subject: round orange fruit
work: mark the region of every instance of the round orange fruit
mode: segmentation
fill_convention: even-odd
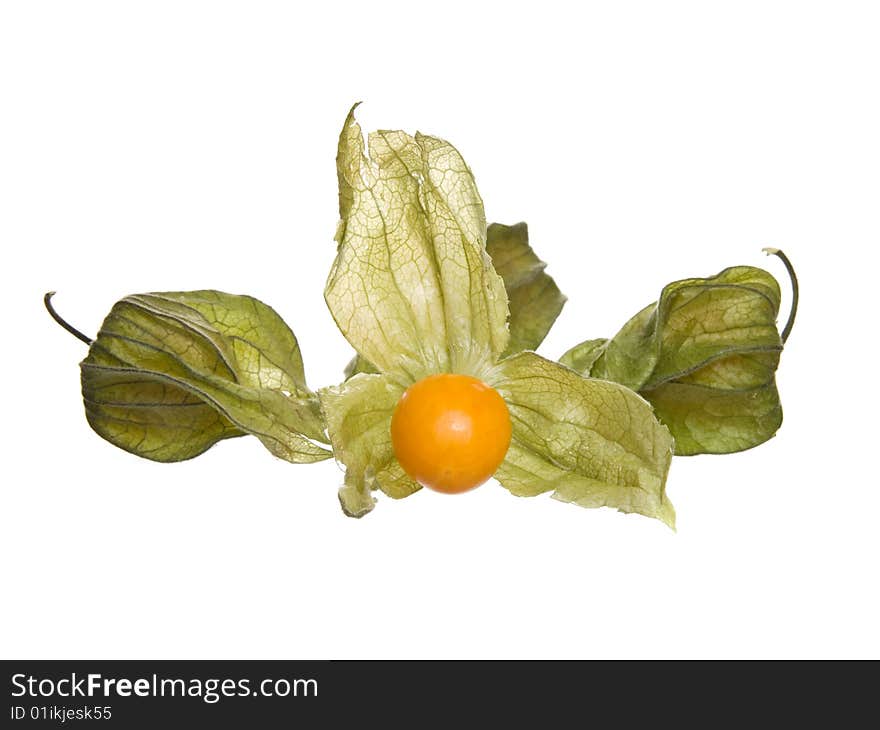
[[[394,453],[406,473],[424,487],[444,493],[459,493],[478,487],[492,476],[505,458],[511,440],[511,424],[509,412],[503,399],[495,389],[470,376],[457,374],[439,374],[424,378],[407,389],[398,402],[391,420],[391,436]]]

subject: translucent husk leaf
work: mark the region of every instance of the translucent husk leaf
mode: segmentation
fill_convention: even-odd
[[[394,456],[391,440],[390,424],[394,409],[404,389],[392,379],[382,375],[361,373],[339,385],[320,390],[319,395],[335,457],[346,469],[345,483],[340,492],[340,503],[348,516],[360,517],[369,512],[376,503],[370,493],[377,488],[393,498],[404,498],[421,488],[405,474]]]
[[[488,225],[486,248],[496,272],[501,276],[508,299],[510,340],[505,354],[511,354],[526,350],[536,350],[543,341],[564,306],[566,299],[551,276],[545,272],[546,263],[540,259],[529,244],[527,223],[522,222],[511,226],[495,223]],[[359,372],[373,373],[378,372],[376,367],[357,354],[348,364],[344,372],[346,379]]]
[[[368,135],[369,158],[352,109],[340,136],[337,160],[341,221],[337,232],[338,252],[325,289],[325,299],[338,325],[355,350],[378,371],[395,376],[400,382],[412,382],[437,371],[479,374],[504,352],[508,343],[507,300],[502,283],[486,253],[486,224],[481,200],[472,175],[458,152],[446,141],[419,134],[412,136],[400,131],[377,131]]]
[[[781,292],[775,277],[761,269],[747,266],[729,267],[714,277],[679,280],[664,288],[658,301],[637,313],[612,340],[587,340],[564,354],[559,361],[584,375],[616,381],[640,392],[655,408],[658,416],[675,438],[675,454],[729,453],[750,448],[771,438],[782,423],[782,410],[774,379],[783,345],[777,326]]]
[[[537,350],[562,310],[566,299],[551,276],[546,273],[546,263],[539,258],[530,245],[527,224],[522,222],[511,226],[494,223],[489,226],[487,232],[487,249],[496,271],[502,277],[509,302],[509,320],[510,340],[506,353],[511,354],[527,350]]]
[[[126,297],[113,306],[81,367],[82,387],[88,421],[97,433],[112,443],[142,457],[160,461],[178,461],[199,455],[221,439],[252,433],[276,456],[298,464],[326,459],[332,454],[316,442],[326,442],[325,429],[316,398],[306,386],[299,348],[294,335],[273,309],[253,298],[210,291],[143,294]]]
[[[664,489],[672,453],[672,440],[668,431],[655,417],[650,405],[634,392],[616,383],[584,378],[563,366],[526,351],[499,363],[495,384],[507,403],[512,418],[513,436],[509,453],[495,476],[501,484],[518,496],[531,496],[552,490],[556,499],[588,507],[606,506],[655,518],[674,528],[675,513]]]

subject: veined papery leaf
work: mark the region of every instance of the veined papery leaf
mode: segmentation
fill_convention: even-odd
[[[564,306],[566,299],[551,276],[545,272],[546,263],[539,258],[529,244],[527,224],[522,222],[511,226],[494,223],[487,228],[487,249],[496,270],[502,278],[509,301],[509,321],[510,339],[506,354],[511,354],[526,350],[536,350],[543,341]]]
[[[128,451],[156,461],[177,461],[197,456],[221,439],[253,433],[274,455],[292,462],[312,462],[330,457],[330,451],[314,442],[327,441],[317,399],[306,386],[298,343],[290,330],[272,309],[255,299],[212,291],[137,294],[123,299],[112,308],[81,367],[83,394],[89,423],[103,438]]]
[[[669,428],[675,439],[675,454],[729,453],[751,448],[774,436],[782,422],[782,410],[774,376],[784,344],[777,327],[781,290],[775,278],[764,270],[748,266],[729,267],[714,277],[679,280],[664,288],[658,301],[637,313],[612,340],[587,340],[564,353],[560,361],[581,374],[617,382],[637,391],[653,405],[661,421]],[[793,286],[797,292],[796,280],[787,259],[783,259],[792,275]],[[790,331],[794,310],[785,331]]]
[[[394,409],[404,389],[386,375],[359,373],[338,386],[322,389],[319,393],[336,459],[346,466],[346,481],[339,494],[343,509],[349,516],[360,517],[372,510],[375,502],[371,495],[372,490],[379,489],[393,498],[403,498],[421,488],[404,473],[394,455],[391,441],[390,424]]]
[[[369,158],[352,108],[341,133],[337,160],[341,222],[337,231],[338,251],[325,290],[325,299],[343,335],[376,370],[407,384],[435,372],[461,372],[478,376],[508,348],[507,300],[501,279],[494,270],[485,249],[486,225],[482,202],[471,173],[458,152],[447,141],[419,134],[414,136],[398,131],[376,131],[368,136]]]
[[[672,439],[667,429],[659,423],[648,403],[632,391],[616,383],[584,378],[567,368],[527,351],[499,363],[497,387],[507,403],[513,423],[513,439],[506,459],[495,476],[501,484],[518,496],[531,496],[552,490],[554,498],[586,507],[607,506],[656,518],[673,528],[676,516],[664,489],[672,453]]]
[[[564,306],[566,299],[551,276],[545,272],[546,263],[540,259],[529,244],[527,223],[522,222],[511,226],[495,223],[488,225],[486,248],[496,272],[501,276],[509,302],[509,323],[510,338],[506,354],[512,354],[525,350],[536,350],[543,341]],[[355,356],[345,369],[345,377],[349,378],[358,372],[377,373],[376,368],[360,356]]]

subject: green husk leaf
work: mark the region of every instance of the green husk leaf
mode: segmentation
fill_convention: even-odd
[[[177,385],[171,378],[130,368],[114,368],[109,357],[96,352],[81,364],[83,398],[88,422],[98,434],[118,447],[142,457],[161,462],[181,461],[198,456],[220,440],[247,435],[218,410],[198,395]]]
[[[599,339],[587,340],[573,347],[562,356],[559,361],[563,364],[581,374],[589,376],[591,369],[595,363],[602,354],[608,342],[604,337]]]
[[[392,498],[403,498],[419,490],[420,486],[405,474],[396,459],[392,448],[390,426],[393,412],[403,392],[403,387],[386,375],[359,373],[340,385],[321,389],[319,395],[335,457],[346,468],[345,484],[340,491],[340,501],[346,514],[355,517],[362,516],[371,510],[375,502],[371,495],[372,490],[379,489]]]
[[[88,422],[97,433],[112,443],[139,456],[162,462],[179,461],[199,455],[221,439],[253,433],[274,455],[297,464],[330,458],[330,452],[313,441],[326,442],[325,429],[316,397],[306,387],[300,351],[294,335],[273,309],[253,298],[210,291],[135,294],[115,303],[81,366],[82,388]]]
[[[502,277],[509,302],[509,321],[510,339],[506,354],[535,349],[541,344],[564,306],[566,300],[553,279],[545,271],[546,263],[539,259],[529,244],[527,224],[523,222],[510,226],[494,223],[488,226],[486,247],[496,271]]]
[[[171,292],[160,295],[142,295],[142,299],[147,300],[151,297],[160,297],[160,307],[171,309],[171,301],[179,304],[175,312],[180,319],[199,327],[199,315],[231,344],[237,365],[237,371],[242,382],[256,387],[287,390],[305,396],[313,396],[306,383],[301,351],[294,334],[273,309],[253,297],[232,295],[212,290],[192,292]],[[186,310],[195,310],[196,316]]]
[[[682,456],[708,453],[721,454],[745,450],[764,442],[774,435],[782,423],[782,410],[775,382],[771,380],[767,384],[747,390],[729,390],[677,382],[670,382],[645,393],[645,397],[652,405],[659,420],[668,426],[675,439],[675,453]]]
[[[664,287],[659,300],[640,311],[610,340],[589,340],[571,349],[559,360],[583,375],[615,381],[640,392],[655,408],[658,416],[674,435],[677,455],[736,452],[758,445],[773,436],[782,422],[782,410],[774,379],[783,345],[776,323],[780,304],[780,288],[774,276],[752,266],[731,267],[712,277],[681,280]]]
[[[376,503],[376,499],[372,496],[370,480],[363,478],[357,479],[346,473],[344,485],[339,489],[338,496],[341,508],[346,516],[358,519],[372,511]]]
[[[355,355],[346,366],[344,370],[344,375],[345,379],[349,379],[358,373],[377,374],[378,370],[368,361],[359,355]]]
[[[672,439],[668,431],[655,417],[649,404],[635,393],[617,383],[583,378],[567,367],[527,352],[513,356],[499,364],[496,386],[508,405],[513,426],[513,439],[506,458],[495,478],[515,495],[530,496],[554,490],[553,498],[587,507],[606,506],[655,518],[674,528],[674,510],[664,490],[672,453]]]
[[[501,276],[508,298],[510,339],[505,355],[526,350],[536,350],[543,341],[562,309],[567,299],[561,292],[553,279],[545,271],[546,263],[539,259],[529,244],[527,224],[523,222],[511,226],[495,223],[488,225],[486,248],[496,272]],[[347,364],[344,373],[347,379],[360,372],[375,373],[379,371],[361,356],[357,355]]]
[[[453,371],[478,375],[505,351],[508,343],[507,300],[501,278],[495,273],[485,249],[486,225],[482,203],[471,173],[458,152],[446,141],[419,134],[413,136],[397,131],[375,131],[368,137],[369,157],[365,154],[363,135],[351,109],[340,136],[337,162],[341,221],[337,232],[338,252],[325,289],[325,299],[342,333],[362,356],[383,373],[393,374],[403,382],[411,382],[432,373]]]

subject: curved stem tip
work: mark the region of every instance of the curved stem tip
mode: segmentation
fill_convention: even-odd
[[[47,310],[54,320],[63,328],[83,342],[88,345],[92,344],[93,340],[75,328],[63,319],[55,310],[51,302],[52,297],[57,293],[51,290],[44,295],[44,304]]]
[[[792,289],[792,297],[789,316],[781,335],[782,342],[786,343],[794,324],[796,316],[799,298],[799,289],[797,277],[793,266],[791,262],[782,250],[774,248],[764,248],[763,251],[769,255],[775,255],[781,260],[789,275]]]

